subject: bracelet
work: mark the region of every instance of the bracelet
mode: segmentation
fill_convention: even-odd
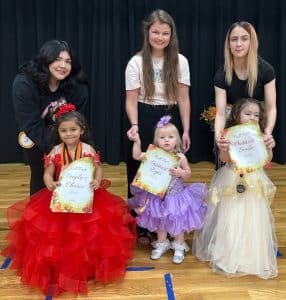
[[[133,126],[136,126],[134,125],[138,126],[138,124],[136,123],[130,124]]]

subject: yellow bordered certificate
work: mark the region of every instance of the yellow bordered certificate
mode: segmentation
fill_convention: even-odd
[[[90,182],[92,181],[94,173],[94,164],[92,158],[86,157],[74,161],[66,168],[62,171],[59,178],[60,184],[53,192],[52,198],[50,203],[50,207],[53,212],[59,212],[82,213],[92,213],[93,201],[93,191],[90,186]]]
[[[147,191],[162,198],[163,198],[167,190],[171,180],[170,169],[175,168],[178,164],[179,158],[176,154],[168,152],[152,144],[151,143],[148,147],[143,160],[140,165],[135,177],[132,183],[132,185]]]
[[[235,166],[235,169],[241,174],[248,173],[261,168],[268,163],[268,153],[265,144],[263,140],[263,136],[258,124],[253,122],[249,122],[244,124],[238,125],[225,129],[224,135],[230,142],[229,148],[229,152],[231,159]]]

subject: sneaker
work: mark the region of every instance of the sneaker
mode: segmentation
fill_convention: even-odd
[[[184,255],[186,251],[187,253],[190,249],[186,242],[184,242],[181,244],[175,241],[174,240],[171,244],[171,248],[174,250],[173,263],[178,264],[182,263],[184,259]]]
[[[171,247],[170,241],[167,239],[166,241],[162,242],[160,242],[156,241],[151,244],[155,249],[151,251],[151,259],[155,260],[159,259],[162,255],[168,251]]]

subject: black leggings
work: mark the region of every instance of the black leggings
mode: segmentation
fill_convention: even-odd
[[[32,148],[28,149],[24,149],[25,156],[30,167],[30,173],[31,171],[30,180],[30,195],[34,194],[35,193],[44,187],[45,187],[43,180],[44,167],[44,163],[43,158],[44,154],[35,144]]]

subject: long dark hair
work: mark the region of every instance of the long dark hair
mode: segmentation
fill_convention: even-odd
[[[92,146],[93,146],[93,143],[90,129],[83,115],[77,111],[71,111],[61,115],[61,116],[57,118],[55,124],[52,129],[51,133],[51,137],[50,150],[56,145],[60,143],[61,143],[61,141],[58,130],[61,123],[67,121],[75,121],[78,126],[83,130],[83,135],[82,133],[80,140]]]
[[[143,22],[143,26],[144,38],[143,46],[141,52],[142,56],[143,72],[143,78],[145,93],[145,98],[152,101],[153,96],[155,91],[154,80],[154,72],[152,64],[152,48],[149,42],[149,31],[151,26],[156,22],[169,25],[171,30],[171,35],[169,44],[164,50],[163,78],[165,86],[165,95],[169,102],[170,101],[177,100],[178,92],[178,59],[179,49],[175,23],[173,19],[166,11],[158,9],[152,12],[149,16],[147,20]]]
[[[240,124],[240,116],[241,112],[245,106],[245,105],[250,104],[254,104],[258,105],[259,109],[259,124],[261,131],[264,131],[266,124],[265,113],[264,102],[262,102],[252,98],[242,98],[233,105],[231,111],[229,118],[227,120],[226,124],[226,128]]]
[[[72,94],[73,88],[77,82],[87,83],[87,78],[83,71],[79,62],[75,56],[72,50],[66,41],[54,40],[50,40],[43,44],[38,53],[36,57],[20,66],[19,71],[20,73],[24,73],[30,75],[36,86],[38,90],[40,98],[49,92],[49,84],[50,76],[49,65],[56,60],[59,55],[61,51],[67,51],[71,58],[71,73],[64,80],[60,81],[60,87],[64,92],[67,98]]]

